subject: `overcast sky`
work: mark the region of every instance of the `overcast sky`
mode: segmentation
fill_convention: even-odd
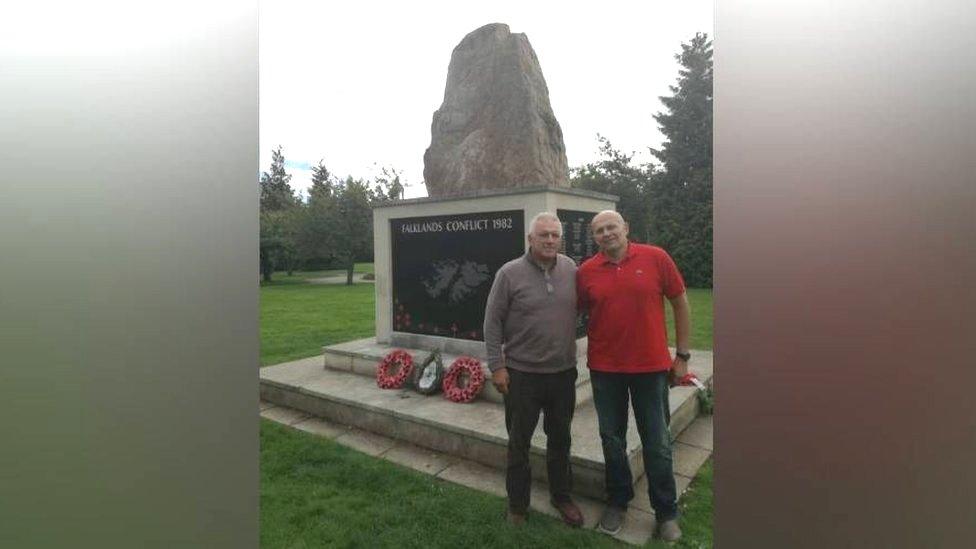
[[[637,153],[638,160],[652,160],[646,148],[659,146],[663,139],[651,115],[663,109],[657,97],[670,94],[668,87],[676,82],[678,67],[673,55],[699,31],[712,35],[712,0],[604,1],[577,7],[562,3],[497,0],[490,3],[373,1],[342,2],[262,1],[260,5],[260,169],[267,172],[273,147],[282,145],[293,188],[302,192],[310,185],[310,168],[321,159],[334,175],[373,178],[384,165],[402,171],[407,197],[426,196],[423,180],[423,153],[430,144],[432,115],[442,102],[451,52],[465,35],[486,23],[507,23],[513,33],[525,33],[538,57],[549,89],[551,105],[563,131],[570,168],[598,159],[597,133],[606,137],[620,150]]]

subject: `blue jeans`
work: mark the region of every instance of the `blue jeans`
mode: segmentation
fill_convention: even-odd
[[[591,371],[593,398],[598,417],[599,429],[605,461],[605,479],[608,504],[625,509],[634,496],[632,475],[627,458],[626,445],[629,400],[633,402],[634,414],[642,446],[643,462],[648,481],[650,502],[659,522],[678,517],[676,485],[673,474],[672,453],[670,437],[669,384],[667,371],[643,374],[610,373]]]

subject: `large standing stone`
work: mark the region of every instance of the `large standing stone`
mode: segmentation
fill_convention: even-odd
[[[424,156],[424,178],[430,197],[442,196],[477,190],[539,186],[568,186],[568,167],[561,129],[550,106],[548,91],[538,60],[524,33],[512,34],[506,24],[489,24],[469,33],[455,48],[451,57],[443,104],[433,115],[431,144]]]

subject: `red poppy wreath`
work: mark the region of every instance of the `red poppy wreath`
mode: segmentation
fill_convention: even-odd
[[[376,375],[377,384],[380,388],[387,389],[400,388],[413,370],[413,359],[411,355],[402,349],[390,351],[377,366]]]
[[[480,391],[485,381],[485,375],[480,361],[463,355],[452,363],[443,380],[442,385],[445,397],[454,402],[465,403],[472,401]]]

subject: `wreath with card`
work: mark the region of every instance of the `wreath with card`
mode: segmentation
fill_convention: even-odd
[[[426,395],[430,395],[435,393],[440,390],[444,374],[443,362],[440,353],[436,350],[432,350],[419,366],[415,368],[411,378],[412,384],[419,393]]]

